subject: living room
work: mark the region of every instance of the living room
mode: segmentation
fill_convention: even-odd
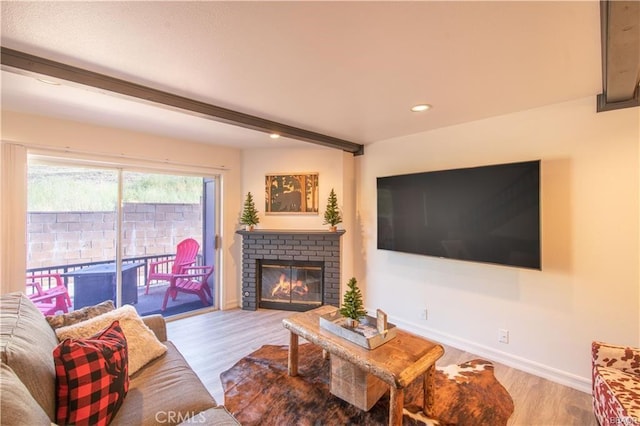
[[[393,323],[416,334],[591,394],[591,342],[595,340],[639,347],[640,335],[640,110],[636,107],[596,113],[597,96],[601,91],[599,27],[563,47],[575,44],[574,54],[584,60],[584,76],[575,75],[576,83],[560,79],[566,90],[552,103],[530,99],[511,111],[490,111],[439,127],[371,138],[365,145],[364,156],[302,143],[282,148],[270,146],[239,149],[228,145],[204,143],[169,135],[95,123],[82,117],[48,117],[36,112],[2,109],[2,206],[0,217],[2,223],[1,294],[23,290],[25,215],[25,172],[27,155],[34,154],[107,162],[160,170],[199,170],[222,177],[221,231],[220,310],[233,310],[242,305],[241,280],[241,236],[236,233],[245,195],[250,192],[257,196],[260,219],[259,229],[325,229],[321,215],[265,215],[262,200],[266,175],[275,172],[318,172],[320,208],[334,188],[342,211],[342,286],[351,276],[358,278],[368,310],[384,309]],[[541,159],[541,212],[542,269],[532,270],[396,253],[377,249],[376,177]],[[599,26],[598,5],[581,5],[565,14],[579,13]],[[562,68],[571,61],[569,49],[547,54],[557,62],[552,68]],[[427,114],[446,108],[465,110],[465,97],[448,100],[454,105],[435,104]],[[508,330],[508,343],[498,342],[498,330]],[[3,71],[3,94],[10,79]],[[46,57],[47,48],[30,52]],[[549,85],[558,85],[550,74],[546,76]],[[30,51],[18,41],[12,47]],[[3,47],[8,36],[3,27]],[[487,76],[489,87],[497,81]]]

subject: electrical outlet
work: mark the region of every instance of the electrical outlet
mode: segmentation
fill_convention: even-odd
[[[421,310],[420,315],[420,319],[425,320],[429,319],[428,318],[428,312],[427,308],[425,308]]]
[[[501,343],[508,344],[509,342],[509,331],[506,329],[499,329],[498,332],[498,341]]]

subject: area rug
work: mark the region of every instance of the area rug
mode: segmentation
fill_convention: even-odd
[[[220,375],[225,395],[225,407],[234,414],[243,426],[260,425],[297,425],[301,426],[338,425],[388,425],[389,391],[366,413],[329,393],[330,361],[323,359],[321,349],[314,344],[299,345],[299,374],[296,378],[287,375],[288,346],[266,345],[237,362],[234,366]],[[421,379],[413,383],[406,389],[403,419],[403,425],[488,425],[497,426],[506,424],[514,409],[513,399],[493,375],[493,364],[483,360],[474,360],[461,364],[436,368],[433,418],[427,418],[421,413],[422,399]]]

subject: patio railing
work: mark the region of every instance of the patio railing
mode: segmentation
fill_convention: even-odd
[[[58,274],[62,276],[67,287],[70,279],[65,274],[95,265],[108,264],[114,263],[113,259],[104,261],[100,261],[61,265],[56,265],[27,269],[27,276],[37,274]],[[156,255],[133,257],[134,258],[123,259],[123,264],[138,263],[143,263],[143,266],[136,269],[137,278],[136,282],[138,287],[144,287],[146,284],[146,278],[148,275],[149,265],[153,262],[169,260],[175,259],[175,254],[167,254],[163,255]],[[159,266],[161,272],[170,272],[171,263],[164,263]],[[56,285],[55,280],[50,280],[49,282],[45,281],[42,286],[44,290]],[[200,264],[201,256],[198,256],[198,264]]]

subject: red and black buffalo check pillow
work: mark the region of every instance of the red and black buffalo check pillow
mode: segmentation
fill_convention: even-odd
[[[129,387],[127,342],[118,321],[114,321],[107,329],[87,339],[66,339],[53,350],[57,380],[56,392],[57,400],[56,422],[60,424],[91,425],[107,425],[120,408]]]

